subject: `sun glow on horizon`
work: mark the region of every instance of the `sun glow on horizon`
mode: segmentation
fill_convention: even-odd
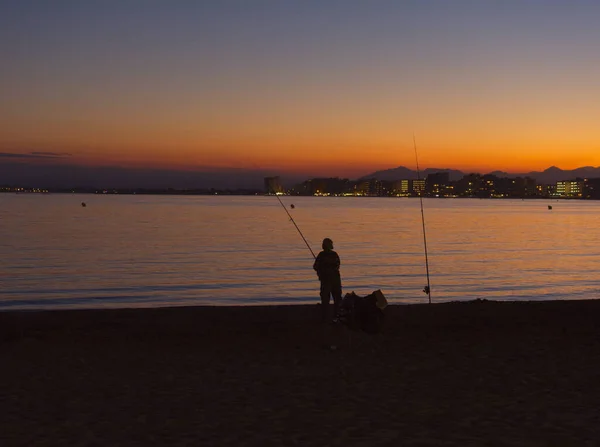
[[[394,2],[374,8],[351,0],[343,8],[329,3],[316,8],[311,3],[265,4],[260,14],[225,6],[219,2],[173,8],[158,3],[141,10],[125,3],[110,5],[102,2],[31,10],[17,3],[5,9],[0,17],[0,39],[12,44],[0,50],[7,61],[0,87],[0,153],[0,162],[16,161],[22,153],[21,162],[191,170],[210,169],[262,170],[350,177],[400,166],[416,168],[412,136],[416,137],[420,168],[447,168],[470,172],[504,171],[510,173],[541,171],[553,165],[565,169],[600,165],[600,83],[600,63],[592,42],[600,41],[599,4],[542,6],[460,2],[452,6],[414,2]],[[69,153],[64,156],[34,157],[36,152]]]

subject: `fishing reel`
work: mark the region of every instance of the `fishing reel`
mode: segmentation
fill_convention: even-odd
[[[422,291],[426,294],[428,294],[429,296],[430,292],[430,287],[426,285],[423,289]]]

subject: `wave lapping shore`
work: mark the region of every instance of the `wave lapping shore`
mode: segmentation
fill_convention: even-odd
[[[350,331],[342,325],[320,325],[318,306],[208,307],[0,313],[0,346],[3,362],[0,372],[0,431],[4,446],[170,445],[435,446],[591,446],[600,443],[600,424],[597,407],[600,400],[600,365],[599,300],[531,302],[479,302],[387,306],[384,333],[373,335]]]

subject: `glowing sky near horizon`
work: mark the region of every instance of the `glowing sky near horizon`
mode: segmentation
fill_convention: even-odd
[[[416,138],[421,168],[443,167],[474,171],[528,172],[555,165],[565,169],[600,164],[600,1],[552,1],[422,0],[408,1],[306,0],[202,1],[114,0],[98,1],[15,1],[0,2],[0,54],[2,62],[0,93],[0,153],[17,154],[36,152],[69,153],[58,160],[91,165],[156,166],[179,168],[233,167],[348,176],[399,166],[414,167],[413,133]]]

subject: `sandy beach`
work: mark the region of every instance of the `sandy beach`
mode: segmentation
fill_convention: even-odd
[[[600,367],[599,300],[532,302],[479,302],[388,306],[384,333],[373,336],[319,323],[319,306],[215,307],[0,313],[0,437],[2,446],[180,446],[267,445],[302,446],[600,446]]]

